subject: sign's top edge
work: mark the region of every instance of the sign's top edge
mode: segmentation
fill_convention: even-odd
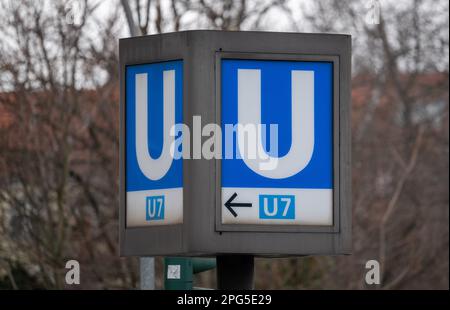
[[[119,38],[119,41],[123,41],[131,39],[137,39],[137,38],[141,39],[151,37],[155,37],[167,35],[181,34],[198,33],[219,33],[236,34],[240,34],[244,33],[249,34],[276,34],[293,35],[297,35],[318,36],[316,35],[325,36],[334,36],[332,37],[338,36],[351,38],[351,34],[339,33],[324,33],[302,32],[290,32],[268,31],[241,31],[219,30],[199,29],[197,30],[185,30],[174,32],[167,32],[158,34],[154,34],[138,36],[131,37]]]

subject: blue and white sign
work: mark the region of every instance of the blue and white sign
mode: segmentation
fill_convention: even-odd
[[[183,61],[171,61],[158,63],[127,66],[126,71],[126,205],[126,222],[129,227],[183,223],[183,188],[182,159],[177,159],[172,156],[170,148],[177,137],[173,136],[170,131],[175,124],[182,123],[183,89],[182,91]]]
[[[248,224],[313,225],[333,225],[333,64],[328,62],[221,59],[221,113],[222,131],[227,132],[227,126],[231,124],[236,127],[233,133],[233,144],[238,156],[228,157],[224,150],[221,169],[222,197],[222,224]],[[254,141],[256,156],[250,157],[248,147]],[[270,132],[270,124],[277,124],[276,137]],[[251,126],[261,129],[251,136]],[[226,150],[225,140],[222,148]]]

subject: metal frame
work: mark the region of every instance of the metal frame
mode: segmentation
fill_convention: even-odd
[[[346,35],[263,32],[236,32],[198,30],[139,37],[120,40],[119,48],[120,70],[120,193],[120,255],[150,256],[167,255],[200,256],[210,256],[226,254],[247,254],[272,257],[281,256],[324,254],[347,254],[351,252],[351,166],[350,101],[351,37]],[[340,196],[333,199],[334,211],[333,226],[321,227],[299,226],[295,231],[275,225],[276,231],[258,227],[257,232],[244,225],[234,224],[239,230],[228,229],[228,223],[224,229],[217,225],[217,206],[221,201],[216,192],[221,190],[219,161],[205,159],[187,160],[183,161],[183,224],[132,228],[125,228],[125,115],[125,65],[183,59],[183,121],[193,131],[192,120],[193,115],[201,115],[203,123],[220,123],[220,110],[217,106],[218,91],[216,78],[218,54],[222,55],[238,53],[241,58],[248,54],[252,57],[280,57],[321,60],[333,59],[339,70],[334,70],[334,89],[339,91],[333,95],[335,99],[334,112],[334,141],[338,141],[338,156],[334,156],[334,194],[337,190]]]
[[[339,227],[340,223],[339,218],[340,210],[339,198],[340,194],[339,189],[339,100],[339,57],[335,55],[315,55],[260,53],[252,53],[222,52],[218,51],[216,54],[215,68],[216,106],[216,123],[221,125],[221,63],[222,59],[238,59],[261,60],[294,61],[300,61],[331,62],[333,66],[333,136],[332,140],[333,146],[333,225],[289,225],[271,224],[267,225],[249,224],[222,224],[222,199],[221,172],[222,160],[216,160],[216,185],[217,183],[216,193],[218,200],[216,203],[216,231],[235,231],[286,232],[339,232]]]

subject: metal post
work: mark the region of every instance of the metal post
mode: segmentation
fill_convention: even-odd
[[[155,271],[154,258],[152,257],[140,257],[140,289],[143,290],[154,290],[155,288]]]
[[[250,290],[254,288],[254,259],[253,255],[222,255],[217,257],[217,281],[218,289],[243,289]]]

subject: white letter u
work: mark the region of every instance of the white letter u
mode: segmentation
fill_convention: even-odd
[[[175,123],[175,70],[163,71],[163,144],[161,153],[158,159],[153,159],[149,153],[148,140],[148,98],[147,73],[136,74],[136,120],[135,124],[136,140],[136,152],[138,164],[141,171],[148,179],[155,180],[161,179],[169,170],[173,160],[170,151],[170,147],[173,143],[175,137],[170,135],[170,129]]]
[[[292,70],[291,75],[292,95],[291,93],[292,116],[291,121],[292,139],[291,146],[288,153],[280,158],[272,157],[266,154],[262,146],[262,135],[260,130],[258,130],[257,137],[257,142],[258,154],[264,154],[268,156],[264,159],[259,156],[255,159],[246,158],[246,156],[242,156],[245,163],[252,171],[267,178],[278,179],[286,178],[295,175],[306,167],[311,159],[314,147],[314,71],[296,70]],[[238,69],[238,123],[244,126],[252,123],[256,128],[261,122],[261,71],[257,69]],[[274,169],[261,169],[268,157],[269,160],[274,160],[278,163]],[[245,146],[245,142],[244,135],[238,135],[238,144],[241,154],[244,154]]]

